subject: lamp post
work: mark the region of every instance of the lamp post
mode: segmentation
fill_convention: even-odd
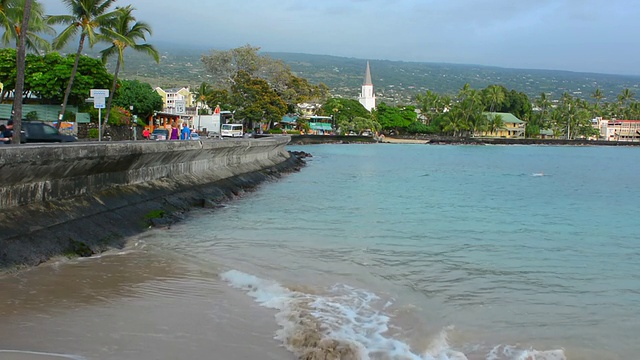
[[[137,140],[137,128],[136,119],[133,113],[134,106],[132,105],[129,106],[130,110],[132,126],[133,134],[133,139],[134,141]]]

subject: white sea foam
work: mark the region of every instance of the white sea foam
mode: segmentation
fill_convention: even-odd
[[[390,316],[376,309],[376,304],[383,308],[387,303],[377,304],[381,301],[376,295],[370,292],[344,285],[335,285],[322,294],[311,294],[291,290],[273,281],[263,279],[231,269],[220,276],[233,287],[244,290],[263,306],[279,310],[275,318],[281,327],[276,334],[276,339],[281,340],[286,347],[302,359],[363,359],[466,360],[464,354],[452,350],[448,345],[445,331],[432,344],[427,352],[420,354],[415,353],[406,342],[387,336]]]
[[[540,351],[532,349],[525,349],[514,346],[506,345],[500,345],[493,348],[486,357],[486,360],[567,360],[563,349]]]
[[[469,360],[464,353],[455,350],[449,345],[448,336],[453,327],[444,328],[435,338],[430,340],[429,345],[424,353],[417,353],[404,340],[391,337],[388,333],[391,315],[384,312],[392,304],[391,300],[382,301],[379,297],[368,291],[341,284],[335,285],[319,293],[296,288],[288,288],[274,281],[261,278],[232,269],[220,275],[231,286],[245,291],[261,305],[273,309],[277,309],[276,320],[280,327],[276,334],[275,338],[283,342],[284,346],[300,359],[309,360],[321,359],[360,360],[378,359],[391,360]],[[566,360],[563,350],[540,351],[504,345],[494,347],[487,355],[481,355],[487,360]]]
[[[32,351],[20,350],[14,350],[0,349],[0,354],[4,353],[7,354],[15,354],[16,356],[20,355],[31,356],[28,358],[33,358],[33,356],[37,356],[39,358],[54,358],[52,359],[59,358],[77,360],[86,360],[86,358],[80,356],[67,354],[62,354],[43,352]]]

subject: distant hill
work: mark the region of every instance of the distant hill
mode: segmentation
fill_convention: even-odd
[[[559,99],[564,92],[591,101],[590,95],[596,88],[600,88],[606,97],[603,101],[615,101],[617,95],[625,88],[629,88],[639,95],[640,76],[628,76],[548,70],[517,69],[472,65],[391,61],[374,59],[370,61],[373,82],[378,99],[389,104],[411,104],[416,94],[431,90],[438,93],[454,95],[467,82],[473,88],[480,89],[492,84],[500,84],[507,88],[526,93],[532,100],[542,92],[547,93],[553,99]],[[209,52],[201,49],[180,47],[158,46],[162,56],[161,64],[156,64],[146,56],[128,51],[125,60],[125,67],[121,73],[121,78],[137,79],[148,82],[155,86],[195,86],[204,81],[210,81],[199,58]],[[323,82],[330,88],[333,95],[355,98],[359,95],[365,72],[366,59],[293,53],[269,52],[270,57],[281,60],[290,65],[293,72],[313,83]]]

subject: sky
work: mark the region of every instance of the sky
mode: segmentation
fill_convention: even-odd
[[[268,52],[289,52],[341,56],[371,60],[387,60],[471,64],[527,69],[545,69],[629,75],[640,75],[640,4],[635,0],[376,0],[117,0],[115,6],[134,5],[136,18],[150,24],[154,31],[149,43],[168,43],[197,46],[207,50],[224,50],[250,44]],[[41,0],[48,14],[68,13],[61,0]]]

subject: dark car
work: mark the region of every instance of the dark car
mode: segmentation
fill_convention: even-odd
[[[164,128],[158,128],[154,129],[150,136],[151,141],[152,140],[168,140],[169,138],[169,130]]]
[[[59,142],[74,142],[78,139],[74,136],[62,134],[53,126],[40,121],[23,121],[21,125],[21,142],[24,143]]]

